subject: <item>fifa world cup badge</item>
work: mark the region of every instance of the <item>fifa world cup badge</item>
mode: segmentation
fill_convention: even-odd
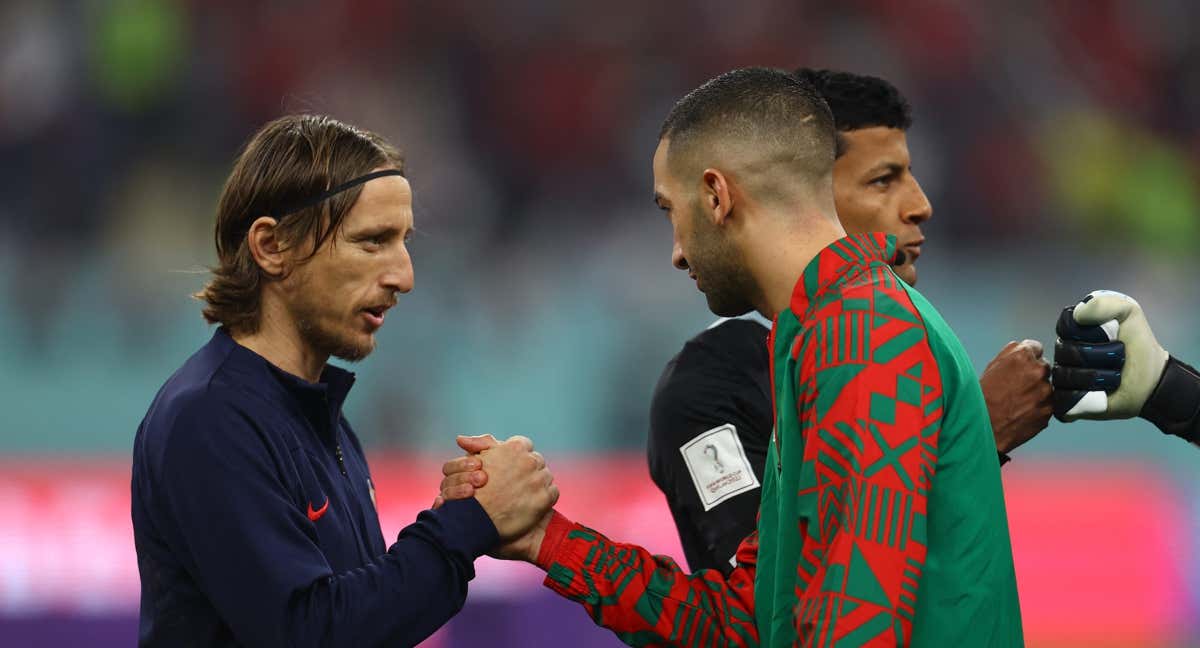
[[[703,433],[683,445],[680,450],[706,512],[733,496],[759,487],[759,483],[747,458],[734,424],[724,424]]]

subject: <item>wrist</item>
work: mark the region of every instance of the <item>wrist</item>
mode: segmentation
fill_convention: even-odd
[[[1165,433],[1176,435],[1193,442],[1200,441],[1200,372],[1170,356],[1162,374],[1138,415],[1152,423]]]
[[[528,541],[520,557],[520,560],[536,565],[538,561],[539,554],[544,543],[546,529],[540,525],[529,531]]]
[[[991,416],[992,408],[989,406],[989,418],[998,452],[1002,454],[1006,454],[1010,452],[1015,448],[1017,444],[1013,442],[1013,436],[1010,431],[1010,428]]]
[[[1014,449],[1017,445],[1012,443],[1010,439],[999,435],[996,435],[996,444],[997,450],[1000,455],[1006,455]]]

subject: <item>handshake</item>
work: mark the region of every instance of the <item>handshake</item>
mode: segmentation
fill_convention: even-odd
[[[432,508],[438,508],[447,500],[465,499],[474,496],[496,527],[501,544],[488,555],[501,559],[535,561],[559,494],[543,456],[535,450],[531,440],[522,436],[514,436],[502,442],[489,435],[471,437],[458,436],[456,442],[468,455],[447,461],[443,466],[444,478]]]
[[[1056,326],[1055,364],[1052,371],[1054,415],[1065,423],[1079,419],[1110,420],[1139,416],[1152,422],[1165,433],[1177,435],[1196,443],[1200,441],[1200,373],[1170,356],[1157,341],[1138,302],[1129,296],[1116,292],[1100,290],[1091,293],[1075,305],[1063,310]]]

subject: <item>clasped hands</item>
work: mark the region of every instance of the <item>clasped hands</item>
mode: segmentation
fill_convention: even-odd
[[[447,461],[443,466],[443,480],[433,508],[438,508],[447,500],[458,500],[474,497],[493,521],[502,543],[489,554],[495,558],[535,562],[559,492],[543,456],[535,450],[531,440],[523,436],[514,436],[502,442],[490,435],[476,436],[458,436],[456,442],[468,455]]]

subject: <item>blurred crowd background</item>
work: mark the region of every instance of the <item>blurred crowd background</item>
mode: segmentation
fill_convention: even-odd
[[[354,368],[360,378],[347,406],[353,425],[381,466],[400,468],[410,456],[433,469],[402,483],[421,490],[386,537],[430,499],[456,433],[531,436],[552,461],[638,481],[642,499],[659,505],[642,465],[650,391],[667,358],[712,319],[687,277],[669,266],[670,227],[652,205],[650,162],[661,120],[676,99],[711,76],[744,65],[827,67],[887,77],[911,100],[916,121],[908,136],[916,173],[933,203],[919,285],[963,339],[979,371],[1009,339],[1035,338],[1051,349],[1057,312],[1095,288],[1119,289],[1140,299],[1162,344],[1187,362],[1200,358],[1200,10],[1190,0],[953,2],[948,0],[506,2],[439,1],[5,0],[0,18],[0,502],[28,502],[92,469],[127,499],[128,456],[137,425],[159,385],[210,334],[192,298],[213,259],[212,222],[216,198],[239,147],[260,124],[284,112],[319,111],[379,132],[405,150],[416,198],[415,288],[390,315],[375,354]],[[1086,635],[1089,626],[1112,645],[1188,646],[1200,644],[1200,452],[1136,422],[1052,426],[1017,453],[1005,476],[1014,528],[1026,612],[1038,596],[1037,572],[1058,564],[1019,530],[1037,527],[1038,538],[1108,539],[1084,572],[1106,581],[1116,561],[1150,573],[1138,590],[1116,583],[1115,592],[1173,611],[1150,617],[1140,635],[1103,632],[1122,611],[1068,606],[1079,626],[1030,629],[1031,645],[1106,645]],[[109,597],[98,582],[99,612],[66,595],[30,594],[39,575],[19,558],[57,529],[0,524],[0,629],[21,627],[32,646],[52,624],[83,617],[134,636],[137,587]],[[1121,516],[1098,491],[1126,498],[1153,533]],[[487,583],[473,592],[468,614],[503,599]],[[673,531],[664,505],[646,515],[666,543]],[[493,645],[541,645],[516,625]],[[101,533],[128,534],[128,514],[118,506]],[[134,569],[131,546],[113,550],[122,570]],[[467,645],[451,628],[434,642]],[[537,590],[537,578],[518,577],[522,590]],[[1059,531],[1072,514],[1089,522]],[[1148,559],[1144,532],[1159,535]]]

